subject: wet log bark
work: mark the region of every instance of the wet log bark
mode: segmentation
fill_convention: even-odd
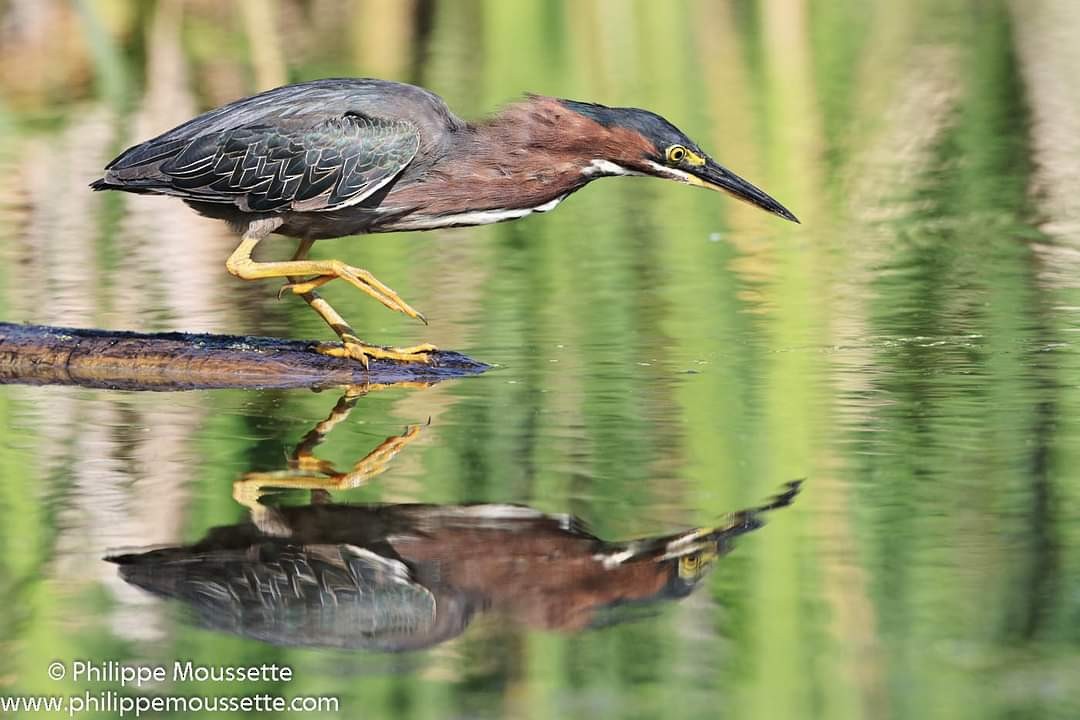
[[[487,366],[455,352],[438,351],[434,365],[373,361],[367,371],[356,361],[325,356],[314,351],[312,342],[268,338],[179,333],[150,334],[0,323],[0,383],[55,384],[134,390],[181,390],[205,388],[250,388],[327,387],[364,384],[379,385],[412,382],[427,383],[484,372]]]

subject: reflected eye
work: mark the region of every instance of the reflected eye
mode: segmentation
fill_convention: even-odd
[[[687,153],[686,148],[680,145],[673,145],[666,149],[666,158],[669,164],[678,164],[686,157]]]
[[[701,562],[701,556],[696,553],[690,555],[684,556],[679,560],[679,575],[684,578],[691,577],[697,574],[700,568]]]

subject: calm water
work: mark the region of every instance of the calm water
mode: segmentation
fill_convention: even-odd
[[[220,3],[85,3],[79,15],[62,3],[12,3],[4,51],[28,69],[0,84],[0,319],[74,326],[327,337],[321,322],[295,299],[276,300],[273,283],[242,283],[224,272],[235,237],[171,200],[91,194],[85,186],[117,150],[216,104],[280,81],[335,75],[378,75],[427,85],[465,116],[479,116],[525,90],[651,108],[670,118],[722,162],[775,195],[804,221],[796,227],[717,195],[641,178],[598,181],[548,215],[493,227],[320,242],[315,253],[368,267],[431,320],[424,328],[341,286],[325,292],[371,341],[432,342],[495,365],[486,375],[422,387],[350,390],[135,392],[0,385],[0,693],[256,694],[337,696],[346,718],[1074,718],[1080,715],[1080,483],[1079,237],[1056,199],[1055,172],[1079,156],[1039,158],[1057,126],[1039,123],[1041,84],[1073,42],[1052,43],[1053,1],[1033,2],[1015,15],[1003,1],[576,3],[254,3],[247,13]],[[56,659],[135,664],[288,665],[291,682],[165,684],[141,691],[108,682],[51,681],[45,669]],[[734,517],[803,478],[802,491],[788,508]],[[337,421],[303,445],[343,474],[295,457],[296,446],[327,416]],[[688,528],[720,528],[720,535],[662,544]],[[106,557],[157,550],[140,564],[105,562]],[[636,557],[598,571],[592,557]],[[292,242],[277,239],[267,255],[291,254]]]

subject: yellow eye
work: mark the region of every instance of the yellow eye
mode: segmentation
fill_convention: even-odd
[[[687,149],[680,145],[673,145],[666,149],[666,159],[671,164],[678,164],[687,156]]]

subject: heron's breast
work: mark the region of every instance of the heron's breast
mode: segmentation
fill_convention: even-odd
[[[542,164],[527,169],[507,164],[488,164],[480,168],[457,168],[455,173],[430,177],[421,182],[395,187],[377,208],[387,219],[378,223],[378,230],[421,230],[490,224],[518,219],[532,214],[549,212],[588,181],[576,167]]]
[[[453,227],[463,227],[490,224],[518,219],[534,213],[545,213],[553,209],[566,197],[566,193],[531,207],[501,207],[432,213],[419,210],[379,224],[378,231],[417,230],[424,230]]]

